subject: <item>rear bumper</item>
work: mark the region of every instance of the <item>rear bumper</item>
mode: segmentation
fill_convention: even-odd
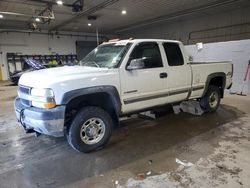
[[[20,100],[21,99],[17,97],[15,100],[15,104],[14,105],[17,119],[28,133],[29,132],[35,131],[39,133],[48,135],[56,137],[59,137],[64,136],[64,124],[65,106],[61,105],[54,108],[48,109],[42,109],[34,107],[27,107],[22,104]]]

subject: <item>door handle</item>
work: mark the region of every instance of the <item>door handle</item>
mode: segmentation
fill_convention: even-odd
[[[161,73],[160,74],[160,78],[167,78],[168,76],[169,75],[165,72]]]

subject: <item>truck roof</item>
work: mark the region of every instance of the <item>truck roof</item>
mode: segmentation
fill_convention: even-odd
[[[133,43],[138,42],[168,42],[177,43],[181,43],[180,41],[174,40],[158,39],[128,39],[124,40],[114,39],[112,40],[108,41],[110,42],[106,42],[103,44],[116,43],[122,43],[120,44],[124,43],[124,44],[129,42]]]

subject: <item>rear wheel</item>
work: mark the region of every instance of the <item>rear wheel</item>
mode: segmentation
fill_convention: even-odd
[[[218,108],[220,104],[220,91],[218,87],[214,86],[209,86],[207,91],[204,97],[201,98],[200,103],[201,106],[204,111],[205,109],[205,112],[215,112]]]
[[[67,134],[67,139],[70,145],[76,150],[80,152],[84,152],[86,153],[103,147],[108,141],[111,135],[113,127],[113,122],[110,116],[107,112],[100,108],[99,107],[89,106],[90,107],[85,107],[80,110],[76,115],[69,128]]]

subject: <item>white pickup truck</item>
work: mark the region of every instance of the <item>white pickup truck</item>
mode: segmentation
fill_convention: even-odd
[[[66,135],[69,143],[75,150],[82,152],[88,152],[104,146],[107,142],[111,135],[113,128],[119,125],[119,117],[144,111],[168,104],[178,103],[185,100],[193,99],[199,101],[202,108],[205,112],[213,112],[217,109],[224,94],[224,89],[230,88],[232,84],[233,66],[231,62],[208,62],[190,63],[182,43],[178,41],[151,39],[128,40],[114,41],[100,45],[90,53],[80,62],[79,66],[67,66],[35,71],[22,75],[19,81],[18,96],[15,100],[15,111],[18,120],[28,133],[33,132],[40,133],[57,137]]]

